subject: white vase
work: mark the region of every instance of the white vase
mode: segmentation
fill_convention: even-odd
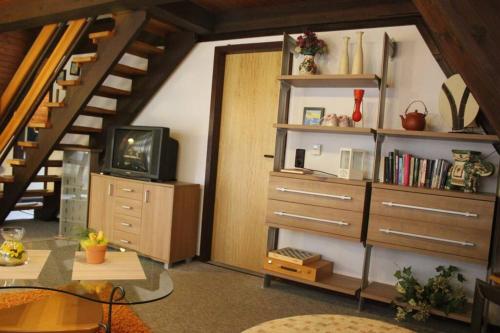
[[[352,69],[351,73],[354,74],[363,74],[363,49],[362,42],[363,32],[357,32],[358,37],[358,41],[354,57]]]
[[[342,52],[340,56],[339,69],[339,74],[349,74],[349,63],[348,46],[350,37],[344,35],[343,40],[344,43]]]

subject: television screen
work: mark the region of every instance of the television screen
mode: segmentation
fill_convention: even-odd
[[[147,130],[125,129],[121,129],[117,128],[115,133],[112,162],[112,166],[113,168],[146,173],[150,172],[151,162],[151,153],[153,137],[153,132]]]

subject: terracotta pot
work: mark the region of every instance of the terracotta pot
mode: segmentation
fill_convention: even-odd
[[[86,248],[86,262],[90,264],[100,264],[104,262],[107,248],[107,245],[94,245],[96,246],[91,246]]]

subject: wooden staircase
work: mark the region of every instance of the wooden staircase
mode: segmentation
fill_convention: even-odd
[[[114,16],[114,29],[94,32],[85,35],[97,48],[94,55],[73,56],[71,60],[80,66],[80,78],[71,80],[61,80],[56,83],[67,91],[63,101],[44,102],[43,106],[49,109],[49,121],[45,124],[30,124],[37,126],[38,133],[36,141],[19,140],[14,144],[22,150],[23,158],[17,158],[6,161],[13,167],[13,174],[9,176],[1,176],[0,181],[3,185],[3,192],[0,192],[0,224],[4,221],[11,210],[18,209],[40,209],[40,204],[18,203],[21,198],[53,196],[55,191],[41,190],[26,190],[31,182],[52,182],[59,185],[60,177],[50,175],[37,175],[42,167],[62,167],[61,161],[53,161],[47,160],[53,151],[82,145],[60,144],[66,133],[89,136],[90,145],[86,148],[104,148],[107,127],[130,124],[158,89],[193,47],[196,41],[193,33],[175,31],[169,25],[148,17],[144,11],[122,13]],[[132,80],[132,91],[102,84],[109,74]],[[147,59],[147,70],[118,62],[125,53]],[[116,100],[116,110],[87,105],[93,96],[100,96]],[[79,115],[102,118],[102,128],[75,125],[75,121]],[[61,186],[54,186],[59,190]]]

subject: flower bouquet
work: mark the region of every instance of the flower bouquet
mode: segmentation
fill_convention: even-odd
[[[327,52],[327,48],[326,43],[322,40],[317,38],[317,34],[311,31],[306,31],[303,35],[299,36],[296,40],[296,44],[295,51],[296,53],[304,55],[304,59],[299,66],[299,70],[301,74],[315,74],[317,71],[317,67],[314,61],[315,54],[322,54]]]

